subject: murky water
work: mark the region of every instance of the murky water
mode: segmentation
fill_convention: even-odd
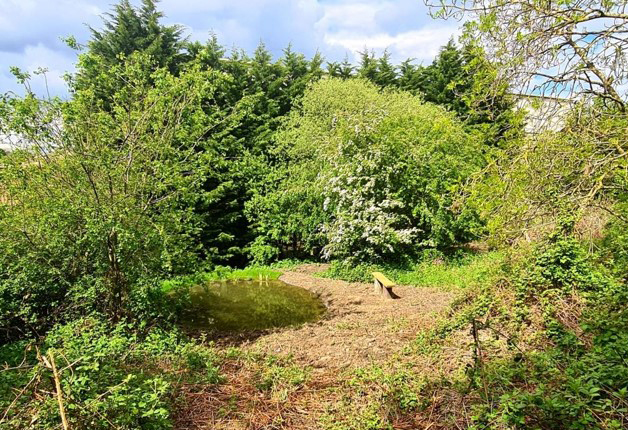
[[[233,281],[217,282],[191,288],[190,293],[191,305],[183,315],[182,322],[188,328],[220,332],[236,332],[251,331],[295,325],[313,321],[321,318],[325,311],[325,307],[319,298],[312,293],[302,288],[292,286],[277,280],[269,281]]]

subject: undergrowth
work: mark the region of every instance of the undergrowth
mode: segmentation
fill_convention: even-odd
[[[620,429],[628,425],[628,290],[622,281],[613,276],[613,271],[603,265],[570,235],[568,225],[527,253],[511,253],[505,263],[499,281],[466,290],[458,300],[450,317],[437,331],[436,341],[443,342],[455,335],[464,334],[471,346],[472,358],[466,369],[468,384],[459,391],[459,403],[471,403],[470,413],[451,411],[476,429],[595,429]]]
[[[503,252],[494,251],[480,254],[462,253],[451,256],[446,256],[440,253],[429,253],[418,262],[401,264],[368,265],[364,264],[352,266],[339,262],[333,262],[328,270],[320,275],[324,277],[340,279],[353,282],[371,282],[373,278],[372,273],[376,271],[382,272],[397,284],[424,287],[432,287],[444,289],[456,289],[482,285],[494,282],[494,278],[504,257]]]
[[[433,363],[460,360],[459,369],[431,375],[425,368],[373,367],[359,370],[349,381],[349,397],[335,405],[322,419],[328,428],[393,428],[397,425],[426,425],[420,420],[429,411],[429,422],[474,429],[618,429],[628,427],[628,291],[625,282],[625,271],[615,264],[623,259],[593,254],[571,234],[573,225],[568,218],[560,223],[555,233],[533,246],[513,248],[507,251],[465,256],[452,259],[430,258],[409,267],[361,266],[350,269],[336,263],[323,275],[355,281],[371,281],[371,271],[379,270],[399,284],[446,288],[459,287],[459,294],[449,313],[430,331],[419,333],[416,340],[405,348],[405,359],[413,363]]]
[[[212,272],[202,272],[163,281],[161,285],[161,290],[166,293],[180,288],[184,288],[207,283],[207,282],[233,280],[255,280],[259,279],[268,280],[276,280],[281,276],[281,272],[275,268],[267,267],[249,267],[242,269],[235,269],[227,267],[216,267]]]
[[[58,428],[62,421],[61,414],[65,415],[69,428],[110,429],[172,429],[171,415],[178,388],[183,383],[217,384],[221,379],[216,350],[200,341],[189,340],[173,329],[165,330],[157,328],[143,329],[126,324],[110,324],[94,318],[85,318],[54,328],[42,343],[16,342],[0,347],[0,362],[4,368],[0,373],[0,409],[4,415],[0,417],[3,429],[41,429]],[[62,405],[56,399],[57,381],[61,389]]]

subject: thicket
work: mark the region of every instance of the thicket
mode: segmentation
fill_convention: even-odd
[[[178,304],[167,291],[216,278],[277,275],[267,269],[231,270],[252,262],[282,262],[291,257],[333,262],[329,275],[364,281],[373,267],[383,268],[400,282],[467,288],[442,336],[472,327],[474,360],[468,370],[466,392],[475,407],[471,419],[478,428],[625,428],[628,375],[627,365],[628,182],[626,158],[626,109],[612,97],[575,105],[563,131],[523,137],[521,113],[515,112],[501,73],[477,43],[447,44],[430,66],[392,65],[388,53],[379,58],[365,50],[359,64],[325,62],[321,54],[309,59],[289,48],[275,61],[262,44],[251,56],[237,49],[228,54],[213,35],[206,44],[186,41],[180,28],[161,24],[161,14],[151,0],[135,8],[126,0],[119,3],[85,47],[70,38],[67,42],[79,51],[77,73],[67,78],[71,100],[43,99],[30,91],[30,74],[12,69],[26,95],[4,94],[0,99],[0,136],[16,144],[9,154],[0,153],[0,366],[0,422],[11,428],[55,428],[64,418],[75,428],[170,428],[180,383],[216,384],[220,379],[215,351],[202,340],[191,340],[174,329]],[[501,251],[477,257],[462,250],[470,240],[486,239]],[[403,397],[413,411],[424,403],[405,390]],[[65,393],[65,404],[60,406],[56,392]]]
[[[278,256],[286,246],[303,246],[311,255],[345,261],[349,264],[411,258],[425,248],[445,248],[471,239],[480,222],[472,213],[452,206],[457,189],[485,164],[480,142],[464,130],[464,126],[454,115],[411,94],[379,89],[374,85],[358,79],[349,81],[326,79],[311,86],[302,98],[300,107],[293,111],[276,137],[278,149],[283,150],[286,161],[282,170],[273,179],[277,186],[251,202],[250,211],[256,222],[258,237],[254,249],[259,259]]]
[[[625,360],[628,349],[626,334],[628,293],[624,281],[612,275],[617,267],[590,253],[573,234],[573,217],[565,217],[553,233],[527,251],[510,250],[491,279],[478,285],[472,285],[454,307],[450,320],[436,331],[432,341],[436,344],[461,329],[470,334],[473,359],[466,371],[466,381],[457,384],[461,402],[471,406],[469,414],[451,411],[462,419],[469,419],[475,428],[625,428],[628,417],[626,412],[627,400],[628,366]]]

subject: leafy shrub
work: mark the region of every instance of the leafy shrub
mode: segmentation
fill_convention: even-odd
[[[114,326],[88,317],[53,329],[40,346],[17,342],[0,348],[0,364],[16,369],[0,373],[0,387],[12,387],[0,393],[0,410],[8,410],[7,421],[9,428],[27,428],[50,429],[59,427],[60,417],[50,370],[41,357],[53,356],[59,372],[66,413],[72,428],[106,429],[113,427],[124,429],[168,429],[172,427],[170,417],[173,401],[177,393],[177,385],[182,378],[190,382],[212,384],[219,382],[218,359],[213,349],[187,340],[175,331],[166,331],[155,328],[139,335],[137,328],[122,323]]]
[[[627,400],[628,364],[624,359],[628,354],[628,288],[611,276],[610,271],[596,262],[595,256],[587,252],[580,243],[569,234],[571,222],[560,222],[560,230],[535,248],[528,258],[518,259],[510,275],[511,279],[505,281],[506,289],[513,288],[515,293],[503,295],[497,288],[481,288],[472,300],[463,303],[457,314],[458,327],[468,327],[468,322],[475,319],[478,329],[505,336],[511,351],[486,352],[486,359],[476,362],[474,371],[470,372],[471,388],[476,396],[473,419],[477,428],[499,428],[503,427],[552,429],[623,428],[628,420]],[[489,342],[480,340],[484,348],[490,348]],[[532,329],[535,334],[532,338],[524,334]]]
[[[199,263],[197,243],[204,219],[192,209],[207,197],[202,188],[213,156],[201,150],[200,143],[207,128],[227,118],[217,108],[213,115],[207,115],[202,106],[214,93],[222,75],[216,72],[202,72],[195,66],[176,76],[163,69],[154,71],[154,60],[137,52],[119,64],[104,68],[98,76],[104,85],[124,81],[125,85],[109,95],[111,102],[106,110],[92,89],[82,89],[75,92],[71,101],[39,100],[30,92],[26,97],[8,96],[0,98],[0,133],[17,136],[31,144],[3,158],[0,182],[0,328],[15,337],[24,336],[30,330],[40,335],[53,325],[96,310],[116,318],[129,315],[128,300],[139,280],[188,272]]]
[[[628,281],[628,223],[625,221],[628,220],[628,200],[628,196],[623,196],[622,201],[619,202],[614,209],[615,213],[620,217],[613,218],[607,226],[606,233],[602,244],[607,255],[608,263],[612,268],[618,277]]]
[[[363,80],[326,79],[316,83],[305,93],[300,111],[291,113],[284,128],[277,136],[278,144],[288,161],[289,170],[279,175],[277,189],[257,199],[249,207],[263,245],[300,247],[328,258],[345,259],[353,262],[377,262],[402,258],[426,247],[444,247],[471,239],[473,230],[480,224],[473,213],[453,204],[455,192],[465,179],[484,164],[479,143],[467,133],[453,114],[408,93],[382,90]]]

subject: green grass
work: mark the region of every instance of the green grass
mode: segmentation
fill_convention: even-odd
[[[392,269],[386,273],[398,284],[425,287],[433,287],[445,289],[450,288],[461,288],[490,284],[492,279],[498,272],[504,257],[500,252],[490,252],[466,257],[460,260],[438,262],[432,261],[424,261],[413,266],[410,270]]]
[[[208,274],[207,280],[211,281],[224,280],[255,280],[260,278],[276,280],[281,276],[281,272],[268,267],[247,267],[249,268],[240,269],[218,268]]]
[[[280,260],[273,263],[268,266],[271,269],[285,269],[289,270],[299,266],[303,264],[314,263],[318,262],[316,260],[300,259],[289,258],[289,259]]]
[[[369,265],[365,264],[349,267],[339,262],[332,263],[330,269],[320,275],[324,277],[341,279],[354,282],[370,282],[372,278],[372,272],[379,271],[398,284],[422,287],[433,287],[446,290],[451,289],[457,289],[491,283],[498,274],[504,257],[502,252],[488,252],[477,254],[468,254],[461,257],[428,259],[414,263],[405,264],[401,266],[385,265]]]
[[[226,267],[218,267],[210,272],[204,272],[183,276],[168,280],[162,282],[162,291],[166,293],[181,287],[188,287],[214,281],[235,280],[252,280],[261,279],[276,280],[281,276],[281,272],[269,267],[250,267],[242,269],[234,269]]]

